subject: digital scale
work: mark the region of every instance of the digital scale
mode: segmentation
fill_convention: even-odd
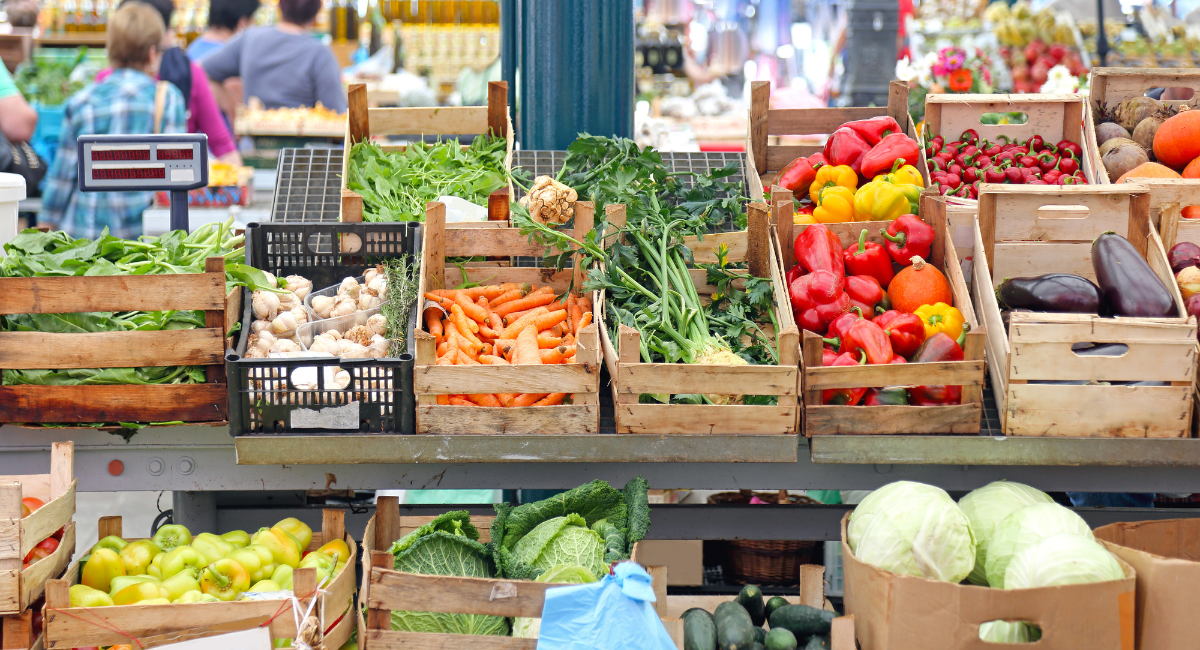
[[[87,192],[109,191],[170,191],[170,229],[189,231],[187,194],[189,190],[206,187],[208,183],[207,136],[203,134],[164,134],[160,135],[87,135],[78,137],[78,174],[80,191]]]

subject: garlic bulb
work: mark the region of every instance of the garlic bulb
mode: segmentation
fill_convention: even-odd
[[[349,373],[343,369],[339,368],[335,373],[334,378],[334,382],[339,389],[345,389],[351,383],[351,377]]]
[[[308,348],[310,352],[328,353],[337,357],[340,353],[340,345],[338,341],[325,336],[317,336]]]
[[[256,320],[251,323],[250,328],[251,334],[254,335],[258,334],[266,330],[270,327],[270,320]]]
[[[263,271],[263,272],[267,279],[269,286],[274,287],[278,287],[278,280],[275,275],[268,271]]]
[[[346,339],[339,342],[341,347],[339,356],[343,358],[371,358],[370,350],[367,347]]]
[[[272,326],[271,331],[280,338],[289,338],[294,335],[299,324],[291,311],[286,311],[281,313],[272,320]]]
[[[367,269],[364,273],[364,283],[369,285],[376,277],[383,276],[383,274],[378,266]]]
[[[301,306],[301,302],[294,293],[289,291],[278,295],[281,310],[290,310],[295,308]]]
[[[256,336],[254,341],[251,344],[252,347],[258,348],[265,352],[269,351],[272,346],[276,343],[277,339],[270,331],[264,331]]]
[[[284,338],[276,341],[275,345],[272,345],[269,351],[272,353],[281,353],[298,352],[302,351],[300,346],[290,338]]]
[[[249,347],[246,352],[245,358],[250,359],[256,359],[267,358],[267,352],[262,349],[258,347]]]
[[[359,325],[352,328],[343,334],[343,339],[346,340],[352,341],[364,346],[369,345],[371,338],[371,334],[367,327],[362,325]]]
[[[307,310],[302,306],[297,306],[291,310],[291,314],[296,320],[298,324],[303,324],[309,322],[309,315]]]
[[[252,308],[256,318],[266,320],[271,320],[278,314],[280,307],[280,300],[277,294],[271,292],[259,290],[252,293]]]
[[[285,280],[285,288],[295,294],[298,299],[302,301],[312,290],[312,284],[310,280],[298,275],[289,275]]]
[[[348,277],[343,279],[337,291],[337,295],[340,297],[344,295],[354,299],[358,298],[360,291],[360,286],[356,280],[352,277]]]
[[[378,358],[387,357],[389,346],[388,340],[378,335],[374,335],[371,339],[370,345],[368,347],[372,357]]]
[[[365,311],[381,305],[382,301],[378,296],[373,295],[368,292],[361,292],[357,301],[358,311]]]
[[[321,336],[327,337],[335,341],[340,341],[343,337],[340,331],[333,329],[334,330],[329,330],[321,334]]]
[[[330,318],[331,312],[337,301],[336,297],[324,296],[314,296],[311,301],[311,306],[313,310],[320,318],[325,319]]]
[[[340,298],[329,313],[329,317],[333,318],[341,316],[351,315],[357,311],[357,305],[355,300],[347,298]]]
[[[368,291],[374,295],[382,296],[386,289],[386,277],[382,275],[378,275],[367,283],[366,287]]]
[[[386,332],[387,319],[381,314],[372,315],[367,321],[366,327],[372,335],[376,335],[383,336]]]

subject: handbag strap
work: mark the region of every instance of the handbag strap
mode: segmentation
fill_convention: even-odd
[[[153,130],[154,134],[160,134],[162,131],[162,124],[163,114],[165,110],[165,99],[169,82],[165,81],[158,81],[156,84]]]

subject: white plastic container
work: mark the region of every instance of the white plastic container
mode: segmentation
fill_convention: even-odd
[[[26,198],[26,183],[23,177],[16,174],[0,173],[0,246],[13,240],[18,232],[18,203]]]

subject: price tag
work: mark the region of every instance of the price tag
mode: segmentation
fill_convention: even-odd
[[[166,645],[158,646],[158,650],[272,650],[272,643],[269,628],[256,626],[251,629],[190,640]]]

